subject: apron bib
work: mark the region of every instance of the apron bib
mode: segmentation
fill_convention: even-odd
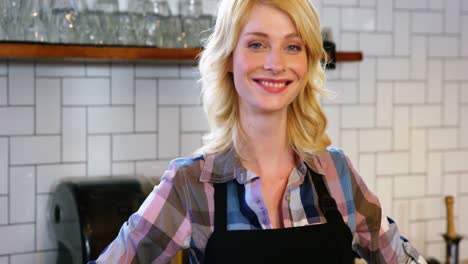
[[[325,224],[310,225],[298,227],[260,230],[227,230],[227,183],[215,184],[215,222],[214,231],[210,237],[206,246],[204,263],[208,264],[245,263],[308,263],[347,264],[354,263],[354,254],[351,247],[352,243],[352,235],[336,206],[336,202],[330,195],[323,180],[323,175],[316,173],[308,168],[308,176],[312,179],[319,198],[319,205],[327,220]]]

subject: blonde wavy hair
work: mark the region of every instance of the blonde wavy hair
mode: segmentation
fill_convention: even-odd
[[[295,25],[305,47],[308,59],[308,71],[306,83],[294,101],[288,106],[287,129],[288,142],[290,146],[298,155],[307,160],[311,159],[314,154],[327,148],[331,142],[325,131],[327,120],[318,101],[318,96],[328,93],[323,87],[326,79],[321,59],[324,54],[319,18],[317,12],[309,0],[220,0],[215,28],[207,41],[199,62],[200,79],[204,108],[211,130],[204,138],[204,145],[197,152],[201,154],[220,153],[233,147],[237,150],[237,144],[242,133],[239,118],[238,97],[229,68],[232,58],[233,51],[237,44],[241,32],[248,20],[253,7],[256,3],[272,6],[288,14]]]

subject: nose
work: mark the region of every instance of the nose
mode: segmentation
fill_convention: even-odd
[[[283,72],[285,69],[285,64],[286,62],[281,51],[275,49],[271,49],[268,54],[264,65],[264,69],[272,72],[275,74]]]

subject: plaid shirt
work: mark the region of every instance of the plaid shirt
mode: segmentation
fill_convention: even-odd
[[[236,158],[233,150],[221,154],[187,159],[177,159],[171,162],[160,183],[154,189],[139,209],[122,227],[117,237],[101,254],[96,263],[168,263],[180,249],[189,249],[191,263],[201,263],[204,258],[204,251],[208,240],[214,229],[214,183],[228,182],[227,199],[228,217],[228,230],[270,229],[271,225],[261,191],[261,178],[242,167]],[[314,163],[317,172],[324,175],[329,192],[336,201],[339,210],[353,235],[353,249],[370,263],[426,263],[414,248],[399,234],[396,224],[390,219],[383,216],[379,201],[368,189],[362,179],[354,169],[346,155],[339,149],[329,148],[326,152],[316,157]],[[293,227],[323,223],[326,221],[318,205],[318,199],[312,182],[306,175],[306,167],[304,161],[298,160],[296,166],[291,172],[282,202],[283,227]]]

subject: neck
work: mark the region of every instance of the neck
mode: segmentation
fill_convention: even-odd
[[[243,159],[242,163],[245,167],[258,175],[262,175],[267,170],[283,166],[286,163],[293,164],[293,154],[288,144],[287,135],[287,111],[280,111],[272,113],[244,113],[240,110],[240,121],[243,130],[243,134],[240,139],[239,151]]]

